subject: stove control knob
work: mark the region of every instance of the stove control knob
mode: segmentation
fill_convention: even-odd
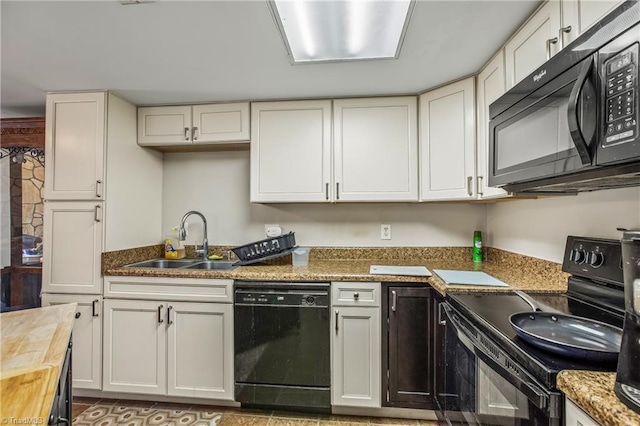
[[[586,260],[587,255],[585,251],[583,250],[579,250],[575,249],[577,250],[573,250],[573,259],[576,264],[581,264],[585,262]]]
[[[306,299],[306,303],[309,305],[313,305],[315,302],[315,297],[313,296],[308,296]]]
[[[590,264],[593,268],[597,268],[603,265],[604,261],[604,254],[600,252],[591,252]]]

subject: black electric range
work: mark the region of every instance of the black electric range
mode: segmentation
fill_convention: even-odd
[[[449,415],[458,414],[458,421],[469,424],[531,424],[561,424],[562,406],[561,396],[556,387],[556,376],[562,370],[616,371],[616,361],[607,363],[582,361],[554,354],[532,345],[518,336],[510,325],[509,316],[515,313],[533,310],[531,303],[543,311],[563,313],[592,319],[622,328],[624,316],[624,293],[621,258],[621,246],[619,241],[569,236],[562,270],[571,274],[566,294],[540,294],[512,292],[504,293],[448,293],[443,308],[443,323],[446,327],[446,355],[445,388],[439,401],[442,411]],[[496,401],[489,400],[492,394],[503,395]],[[529,401],[519,407],[519,401]]]

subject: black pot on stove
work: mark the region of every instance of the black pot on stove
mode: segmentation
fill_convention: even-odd
[[[622,255],[625,292],[625,315],[621,348],[618,362],[616,380],[614,388],[616,395],[630,408],[636,412],[640,413],[640,371],[638,367],[640,363],[640,230],[624,231],[622,239]]]

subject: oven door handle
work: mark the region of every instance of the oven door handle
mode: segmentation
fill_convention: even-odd
[[[584,86],[588,80],[594,65],[594,57],[587,58],[582,66],[579,74],[570,94],[567,112],[568,124],[571,138],[577,150],[583,165],[592,165],[592,157],[589,148],[592,142],[593,136],[590,141],[586,141],[580,128],[579,105],[578,106],[579,98]]]
[[[475,345],[472,338],[465,330],[458,319],[456,314],[452,312],[452,308],[445,303],[443,306],[445,314],[447,318],[447,325],[452,327],[455,332],[456,336],[464,346],[511,384],[524,394],[530,402],[538,408],[544,411],[549,410],[549,395],[539,386],[511,373],[506,369],[500,365],[479,345]]]

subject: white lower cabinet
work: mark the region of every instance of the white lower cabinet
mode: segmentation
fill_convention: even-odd
[[[233,399],[233,359],[229,354],[233,355],[233,304],[210,304],[206,303],[170,302],[168,306],[167,367],[168,376],[167,395],[224,399]]]
[[[569,398],[565,397],[565,426],[597,426],[599,423],[592,418],[584,411],[574,403]]]
[[[75,319],[72,333],[73,347],[72,367],[73,375],[73,389],[101,389],[102,327],[102,297],[95,295],[49,294],[42,294],[42,306],[51,306],[69,303],[77,303],[76,319]]]
[[[229,400],[233,400],[233,305],[229,303],[207,303],[158,299],[154,289],[159,286],[169,294],[175,294],[177,298],[186,298],[179,294],[181,285],[189,287],[189,279],[182,279],[172,283],[170,279],[160,278],[135,278],[135,283],[141,291],[137,293],[140,298],[145,297],[144,286],[149,287],[148,300],[104,299],[104,379],[103,390],[108,391],[155,395],[162,395]],[[105,277],[106,294],[126,285],[126,277]],[[206,292],[206,287],[194,286],[190,290]],[[224,280],[223,285],[230,287],[233,282]],[[200,286],[202,280],[192,280]],[[218,281],[211,281],[211,285],[215,287]],[[198,298],[193,292],[189,297]]]
[[[332,374],[332,404],[341,406],[364,407],[381,407],[381,388],[380,384],[381,360],[380,299],[374,301],[378,306],[370,307],[370,300],[365,307],[353,306],[354,301],[345,302],[346,307],[334,302],[332,320],[333,337],[332,342],[333,359]],[[340,283],[334,283],[331,293],[336,294],[340,292]],[[370,288],[372,283],[360,283],[365,291]],[[353,290],[354,283],[349,283],[349,289]],[[380,283],[375,283],[379,288]],[[356,301],[360,296],[355,296]]]

